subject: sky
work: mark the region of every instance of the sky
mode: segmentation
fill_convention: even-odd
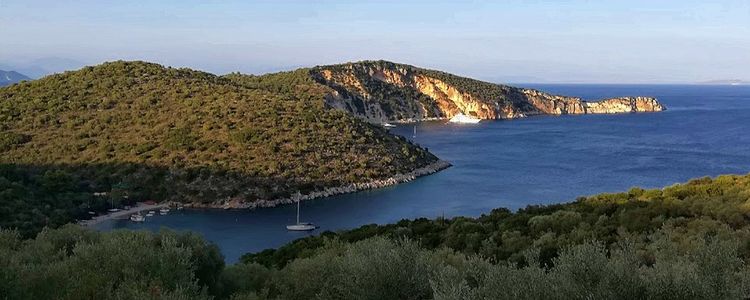
[[[604,83],[691,83],[710,80],[731,79],[750,80],[750,0],[702,1],[683,0],[577,1],[434,1],[234,1],[230,0],[128,1],[89,0],[73,1],[0,0],[0,67],[26,71],[33,76],[114,60],[144,60],[177,67],[188,67],[219,74],[235,71],[257,74],[309,66],[361,60],[383,59],[435,69],[494,82]]]

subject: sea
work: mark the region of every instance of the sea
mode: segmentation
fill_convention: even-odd
[[[454,164],[451,168],[410,182],[386,188],[307,201],[301,203],[301,219],[321,226],[313,232],[287,232],[285,225],[295,223],[296,205],[252,210],[173,210],[169,215],[150,217],[143,223],[134,223],[127,220],[111,220],[95,226],[98,230],[130,229],[194,231],[218,245],[228,263],[235,263],[242,254],[280,246],[295,239],[324,232],[355,228],[363,225],[392,223],[404,219],[464,216],[477,217],[499,207],[515,210],[531,205],[571,202],[578,197],[600,193],[626,191],[632,187],[658,188],[700,177],[724,174],[748,174],[750,170],[750,86],[672,85],[560,85],[522,84],[522,86],[557,94],[581,97],[588,100],[620,96],[656,96],[667,108],[665,112],[606,115],[540,116],[514,120],[483,121],[478,124],[447,124],[443,121],[400,125],[391,131],[425,147],[440,158]]]

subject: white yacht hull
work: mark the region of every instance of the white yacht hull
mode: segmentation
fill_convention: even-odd
[[[296,224],[294,225],[288,225],[286,226],[287,230],[292,231],[310,231],[316,229],[317,227],[311,224]]]
[[[461,114],[457,114],[448,121],[451,123],[474,124],[478,123],[482,120],[480,119],[476,118],[469,116],[468,116]]]

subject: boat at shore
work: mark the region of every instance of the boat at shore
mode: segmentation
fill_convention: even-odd
[[[449,121],[451,123],[473,124],[480,123],[481,119],[474,117],[465,115],[461,113],[459,113],[451,118]]]
[[[392,128],[397,127],[396,125],[389,123],[385,122],[387,123],[383,123],[382,126],[388,128]]]
[[[145,221],[145,217],[139,213],[135,214],[133,214],[130,216],[130,220],[134,222],[143,222]]]
[[[162,215],[167,215],[170,210],[171,209],[166,208],[162,208],[159,210],[159,214]]]

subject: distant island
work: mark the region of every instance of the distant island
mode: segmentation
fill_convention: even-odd
[[[181,202],[193,207],[232,208],[264,207],[397,184],[447,168],[451,165],[404,138],[390,134],[380,123],[388,121],[403,122],[445,119],[460,113],[484,119],[519,118],[534,115],[647,112],[661,111],[665,108],[656,99],[647,97],[626,97],[587,102],[579,98],[553,95],[535,90],[504,86],[386,61],[371,61],[307,68],[259,76],[234,73],[223,76],[187,69],[177,69],[140,61],[116,61],[0,88],[0,170],[14,192],[3,198],[2,206],[13,213],[0,220],[0,228],[21,228],[23,235],[30,235],[45,226],[54,226],[89,217],[89,212],[145,200]]]
[[[15,71],[8,71],[0,70],[0,87],[9,85],[20,82],[26,80],[31,80],[31,78],[27,77],[28,76],[22,74]]]
[[[712,85],[750,85],[750,81],[737,79],[729,79],[725,80],[714,80],[699,82],[699,84]]]

